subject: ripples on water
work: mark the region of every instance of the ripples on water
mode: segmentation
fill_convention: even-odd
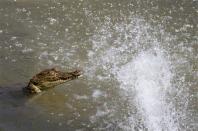
[[[77,1],[69,1],[71,0],[49,2],[45,1],[29,1],[23,0],[9,1],[1,0],[0,5],[0,77],[1,75],[0,84],[1,89],[0,96],[0,130],[79,130],[83,130],[148,131],[181,131],[179,130],[193,131],[198,129],[197,124],[198,103],[197,98],[197,58],[197,20],[196,16],[197,12],[197,1],[189,1],[185,0],[179,1],[129,1],[91,1],[87,0]],[[20,93],[20,89],[31,76],[42,69],[47,68],[57,66],[63,69],[82,68],[84,72],[84,77],[43,93],[43,94],[27,99]]]

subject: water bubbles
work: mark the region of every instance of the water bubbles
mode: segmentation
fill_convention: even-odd
[[[63,117],[65,115],[63,113],[59,113],[58,115],[59,117]]]
[[[100,90],[94,90],[92,96],[92,97],[96,99],[102,96],[103,96],[103,92]]]
[[[59,57],[56,55],[57,56],[53,56],[54,60],[57,61]]]
[[[53,61],[49,60],[48,59],[47,63],[50,67],[51,66],[55,63]]]
[[[89,99],[89,97],[85,95],[81,95],[75,94],[73,95],[76,100],[85,100]]]
[[[55,25],[53,24],[57,23],[57,20],[54,18],[48,18],[48,19],[50,23],[50,25]]]
[[[50,115],[54,115],[54,112],[51,112]]]
[[[69,120],[67,121],[67,125],[73,124],[71,123],[75,120]]]
[[[18,37],[15,36],[11,37],[11,40],[16,40],[17,38]]]
[[[17,60],[16,59],[12,59],[11,62],[16,62]]]
[[[67,28],[65,28],[65,32],[68,32],[70,30]]]
[[[46,43],[38,42],[39,47],[44,48],[48,45]]]
[[[44,51],[40,54],[39,59],[47,59],[48,57],[48,52],[46,51]]]
[[[33,52],[33,49],[31,48],[24,48],[22,51],[22,53],[28,53]]]
[[[95,116],[98,117],[102,117],[108,114],[110,112],[101,110],[98,108],[96,113]]]
[[[23,47],[22,43],[16,43],[15,46],[17,47],[21,47],[19,48]]]
[[[60,122],[57,124],[60,126],[62,126],[62,123]]]
[[[3,59],[8,60],[8,57],[7,56]]]
[[[72,110],[76,110],[71,104],[67,103],[64,104],[68,107],[66,108],[68,108]]]
[[[22,12],[26,12],[27,11],[26,8],[17,8],[17,10],[16,8],[17,12],[20,12],[18,13]]]

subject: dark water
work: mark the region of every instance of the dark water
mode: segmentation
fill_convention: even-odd
[[[149,0],[145,1],[135,0],[55,0],[49,1],[45,0],[41,1],[37,0],[0,0],[0,130],[5,131],[51,131],[57,130],[62,131],[85,131],[89,130],[102,131],[197,131],[198,129],[198,36],[197,26],[198,0]],[[68,70],[76,68],[81,68],[84,72],[83,78],[70,82],[33,97],[27,97],[22,94],[21,90],[32,76],[43,69],[49,68],[55,66],[64,70]]]

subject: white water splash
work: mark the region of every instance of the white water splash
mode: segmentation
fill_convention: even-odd
[[[175,72],[175,66],[172,61],[169,52],[173,38],[159,27],[154,28],[141,18],[133,18],[130,23],[124,23],[112,25],[108,22],[104,24],[104,27],[97,31],[90,40],[92,44],[92,49],[88,53],[89,62],[86,71],[90,79],[102,81],[117,79],[120,84],[120,87],[124,92],[122,97],[128,99],[133,109],[134,105],[137,109],[137,113],[132,113],[128,116],[124,118],[125,120],[120,122],[118,126],[124,130],[131,131],[135,130],[156,131],[177,131],[182,130],[181,124],[185,123],[185,115],[186,106],[183,104],[177,104],[182,102],[184,97],[186,104],[187,102],[187,96],[182,87],[180,89],[174,86],[179,83],[173,84],[176,75]],[[163,39],[159,36],[163,34]],[[118,37],[114,37],[115,34]]]
[[[174,108],[173,104],[167,100],[169,90],[174,90],[174,87],[171,86],[172,75],[170,67],[168,60],[164,56],[163,54],[158,48],[157,51],[151,52],[153,51],[148,51],[140,53],[135,59],[120,68],[120,70],[117,74],[117,78],[121,84],[121,88],[128,92],[128,91],[132,91],[136,92],[135,103],[138,109],[144,120],[144,124],[149,131],[163,131],[165,130],[170,131],[174,131],[178,130],[176,121],[174,117],[175,112],[171,112]]]

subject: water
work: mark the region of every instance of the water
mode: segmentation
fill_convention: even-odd
[[[0,130],[6,131],[47,130],[62,130],[81,131],[88,130],[105,131],[107,130],[114,131],[198,131],[198,93],[198,78],[198,62],[197,25],[197,10],[198,4],[196,0],[186,0],[174,1],[168,0],[140,1],[92,0],[83,0],[79,1],[75,0],[51,1],[15,0],[0,0],[0,96]],[[83,69],[83,78],[69,82],[56,88],[47,91],[39,95],[29,98],[25,97],[21,92],[21,88],[25,86],[30,78],[36,73],[44,69],[48,68],[56,66],[64,70],[79,68]]]
[[[157,130],[155,131],[164,130],[178,130],[177,115],[178,111],[175,111],[174,106],[170,100],[169,95],[172,94],[171,90],[175,90],[171,83],[172,77],[170,70],[170,66],[167,61],[164,57],[159,51],[150,52],[150,51],[139,54],[135,60],[122,67],[118,74],[118,79],[123,83],[121,86],[125,91],[131,90],[136,92],[135,102],[138,109],[144,120],[144,123],[148,130]],[[127,75],[130,73],[132,75]]]

